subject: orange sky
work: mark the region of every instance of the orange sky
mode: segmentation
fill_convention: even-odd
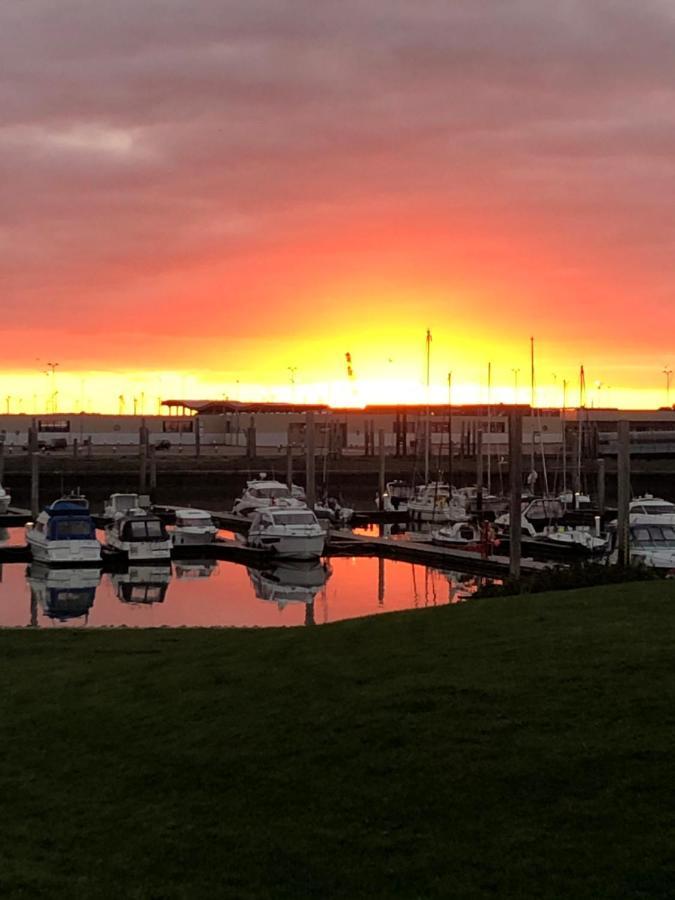
[[[379,0],[318,6],[307,0],[291,5],[231,0],[226,16],[216,0],[203,0],[198,11],[167,1],[160,16],[130,0],[119,0],[114,15],[103,3],[37,1],[0,9],[0,49],[7,88],[0,127],[0,232],[3,369],[0,373],[2,409],[28,411],[56,403],[58,409],[118,410],[120,403],[154,413],[160,396],[317,400],[335,403],[424,399],[424,333],[433,330],[432,398],[445,401],[450,369],[456,402],[487,399],[487,363],[493,362],[494,401],[514,399],[514,368],[520,369],[521,400],[529,399],[529,336],[537,336],[537,403],[561,404],[563,379],[570,383],[569,403],[577,401],[579,364],[586,367],[589,403],[653,408],[666,402],[664,366],[674,365],[675,302],[673,100],[665,86],[673,69],[674,13],[665,2],[557,5],[524,3]],[[344,360],[347,350],[353,355],[355,383],[347,383]],[[58,362],[55,379],[45,374],[48,362]]]

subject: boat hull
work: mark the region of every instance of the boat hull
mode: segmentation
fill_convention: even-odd
[[[28,532],[27,539],[33,560],[51,564],[100,563],[101,557],[101,544],[96,540],[84,540],[78,541],[37,539]]]
[[[109,535],[105,547],[107,551],[123,556],[131,562],[151,562],[164,561],[169,563],[171,559],[171,540],[153,542],[147,541],[122,541],[115,537]]]
[[[323,554],[325,545],[325,535],[307,536],[279,535],[258,535],[249,533],[248,540],[249,546],[269,550],[277,556],[292,559],[306,560],[319,558]]]

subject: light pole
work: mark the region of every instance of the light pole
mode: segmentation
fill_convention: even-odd
[[[52,412],[57,414],[57,394],[55,377],[56,379],[56,369],[60,363],[56,362],[47,362],[46,365],[51,374],[50,382],[51,384],[51,398]]]
[[[666,405],[670,407],[670,386],[671,380],[672,370],[669,366],[665,366],[663,372],[666,377]]]
[[[288,366],[288,371],[290,374],[291,396],[291,402],[295,403],[295,390],[297,366]]]

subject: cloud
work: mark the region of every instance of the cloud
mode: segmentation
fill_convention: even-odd
[[[674,11],[669,1],[573,0],[553,5],[534,0],[425,0],[343,0],[335,4],[296,0],[104,2],[25,0],[0,9],[0,53],[3,60],[0,117],[0,254],[4,275],[0,303],[6,325],[24,333],[38,324],[60,334],[69,316],[92,334],[110,327],[119,334],[145,328],[168,334],[177,325],[196,336],[203,327],[194,311],[241,337],[250,332],[250,303],[266,313],[256,324],[262,335],[301,312],[307,296],[330,296],[332,283],[391,282],[392,273],[438,290],[462,284],[482,294],[487,312],[499,320],[510,296],[510,314],[530,318],[547,298],[566,299],[569,321],[542,315],[542,328],[563,333],[582,315],[592,333],[618,339],[636,316],[636,296],[665,324],[671,325],[674,222],[670,204],[675,182],[673,79]]]

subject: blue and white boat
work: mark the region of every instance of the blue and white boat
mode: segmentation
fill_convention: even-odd
[[[42,510],[35,522],[26,525],[26,537],[33,559],[51,564],[58,563],[95,563],[101,560],[101,546],[96,537],[95,527],[86,498],[78,496],[60,498]]]

